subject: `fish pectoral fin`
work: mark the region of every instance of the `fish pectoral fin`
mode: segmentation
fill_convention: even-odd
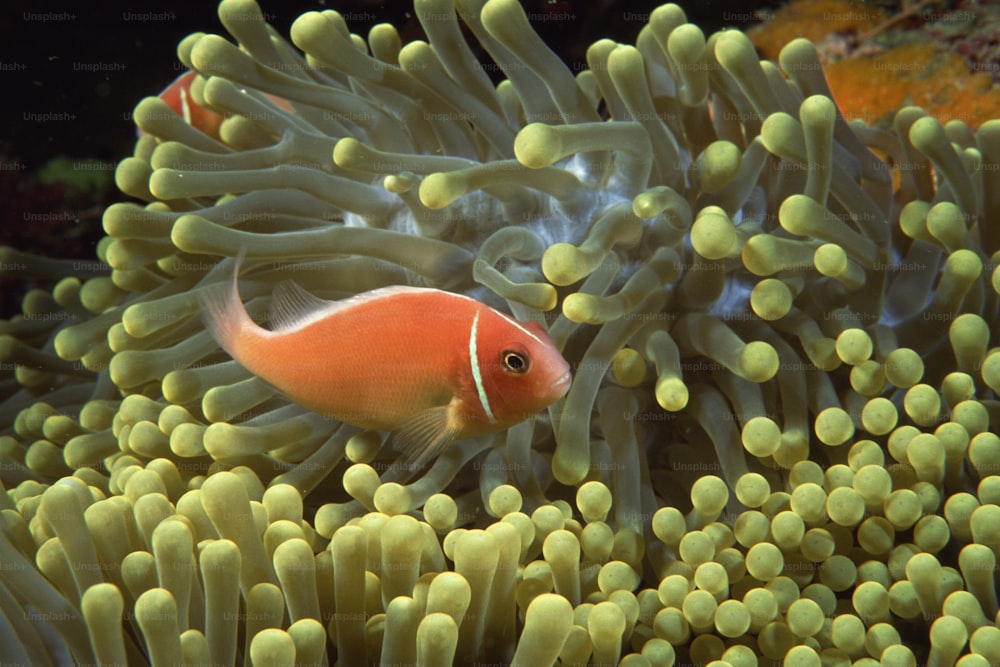
[[[440,454],[445,445],[454,440],[457,429],[451,422],[449,415],[449,405],[421,410],[406,420],[399,429],[392,433],[392,446],[402,453],[401,466],[410,471],[415,471]]]
[[[318,311],[329,308],[333,302],[319,298],[310,293],[292,280],[283,280],[275,285],[272,294],[272,299],[269,316],[269,322],[272,330],[282,330],[293,329]]]

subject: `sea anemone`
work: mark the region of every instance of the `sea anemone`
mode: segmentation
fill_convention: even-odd
[[[118,203],[106,210],[98,263],[62,262],[5,250],[1,260],[56,285],[27,293],[22,315],[3,323],[0,473],[4,521],[0,575],[6,660],[28,663],[398,664],[667,665],[677,662],[756,664],[758,657],[795,664],[988,664],[1000,661],[995,580],[1000,496],[1000,355],[989,345],[999,318],[1000,120],[972,129],[905,107],[886,130],[845,123],[830,95],[814,47],[803,38],[788,42],[776,63],[759,60],[745,34],[731,29],[705,37],[675,4],[654,9],[633,46],[598,40],[575,76],[537,36],[516,0],[418,0],[414,10],[429,40],[405,44],[389,24],[355,36],[337,11],[308,12],[294,21],[290,45],[268,25],[253,0],[223,0],[218,17],[235,40],[196,32],[179,44],[178,58],[196,73],[192,101],[225,117],[214,136],[187,124],[157,96],[140,101],[133,116],[143,134],[115,174],[120,190],[148,204]],[[334,299],[390,284],[426,285],[468,294],[526,320],[542,323],[574,368],[574,382],[565,399],[504,433],[454,444],[415,480],[400,473],[386,435],[335,422],[290,403],[222,353],[199,319],[199,295],[229,279],[239,250],[247,253],[240,288],[251,314],[263,320],[274,285],[290,277],[318,296]],[[505,78],[495,86],[462,35],[460,21]]]

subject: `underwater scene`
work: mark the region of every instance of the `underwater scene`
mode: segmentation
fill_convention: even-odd
[[[305,1],[273,8],[269,0],[224,0],[216,6],[11,8],[0,76],[16,89],[0,154],[0,665],[202,665],[751,667],[755,665],[983,667],[1000,664],[1000,11],[993,2],[801,0],[783,3],[521,0]]]

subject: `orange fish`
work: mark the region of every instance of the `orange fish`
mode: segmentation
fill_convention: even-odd
[[[219,139],[220,125],[227,116],[199,105],[194,101],[190,89],[197,75],[194,70],[186,70],[157,95],[176,113],[181,116],[186,123],[215,139]],[[283,110],[294,113],[294,108],[287,100],[265,93],[265,96]]]
[[[566,394],[571,381],[570,367],[539,324],[522,323],[471,298],[435,289],[400,286],[383,287],[339,301],[321,300],[289,280],[278,284],[273,293],[270,330],[258,326],[250,317],[238,293],[239,260],[229,291],[204,298],[206,325],[222,348],[243,366],[304,407],[360,427],[392,431],[409,470],[420,468],[451,441],[500,431],[528,418]]]
[[[191,96],[190,88],[198,73],[188,69],[163,90],[158,96],[188,124],[214,138],[219,139],[219,128],[225,116],[216,112],[206,109],[195,103]]]

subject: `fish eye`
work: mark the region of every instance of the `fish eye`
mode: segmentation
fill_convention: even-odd
[[[528,371],[529,363],[527,356],[512,350],[506,350],[501,353],[501,362],[504,369],[515,374],[522,374]]]

